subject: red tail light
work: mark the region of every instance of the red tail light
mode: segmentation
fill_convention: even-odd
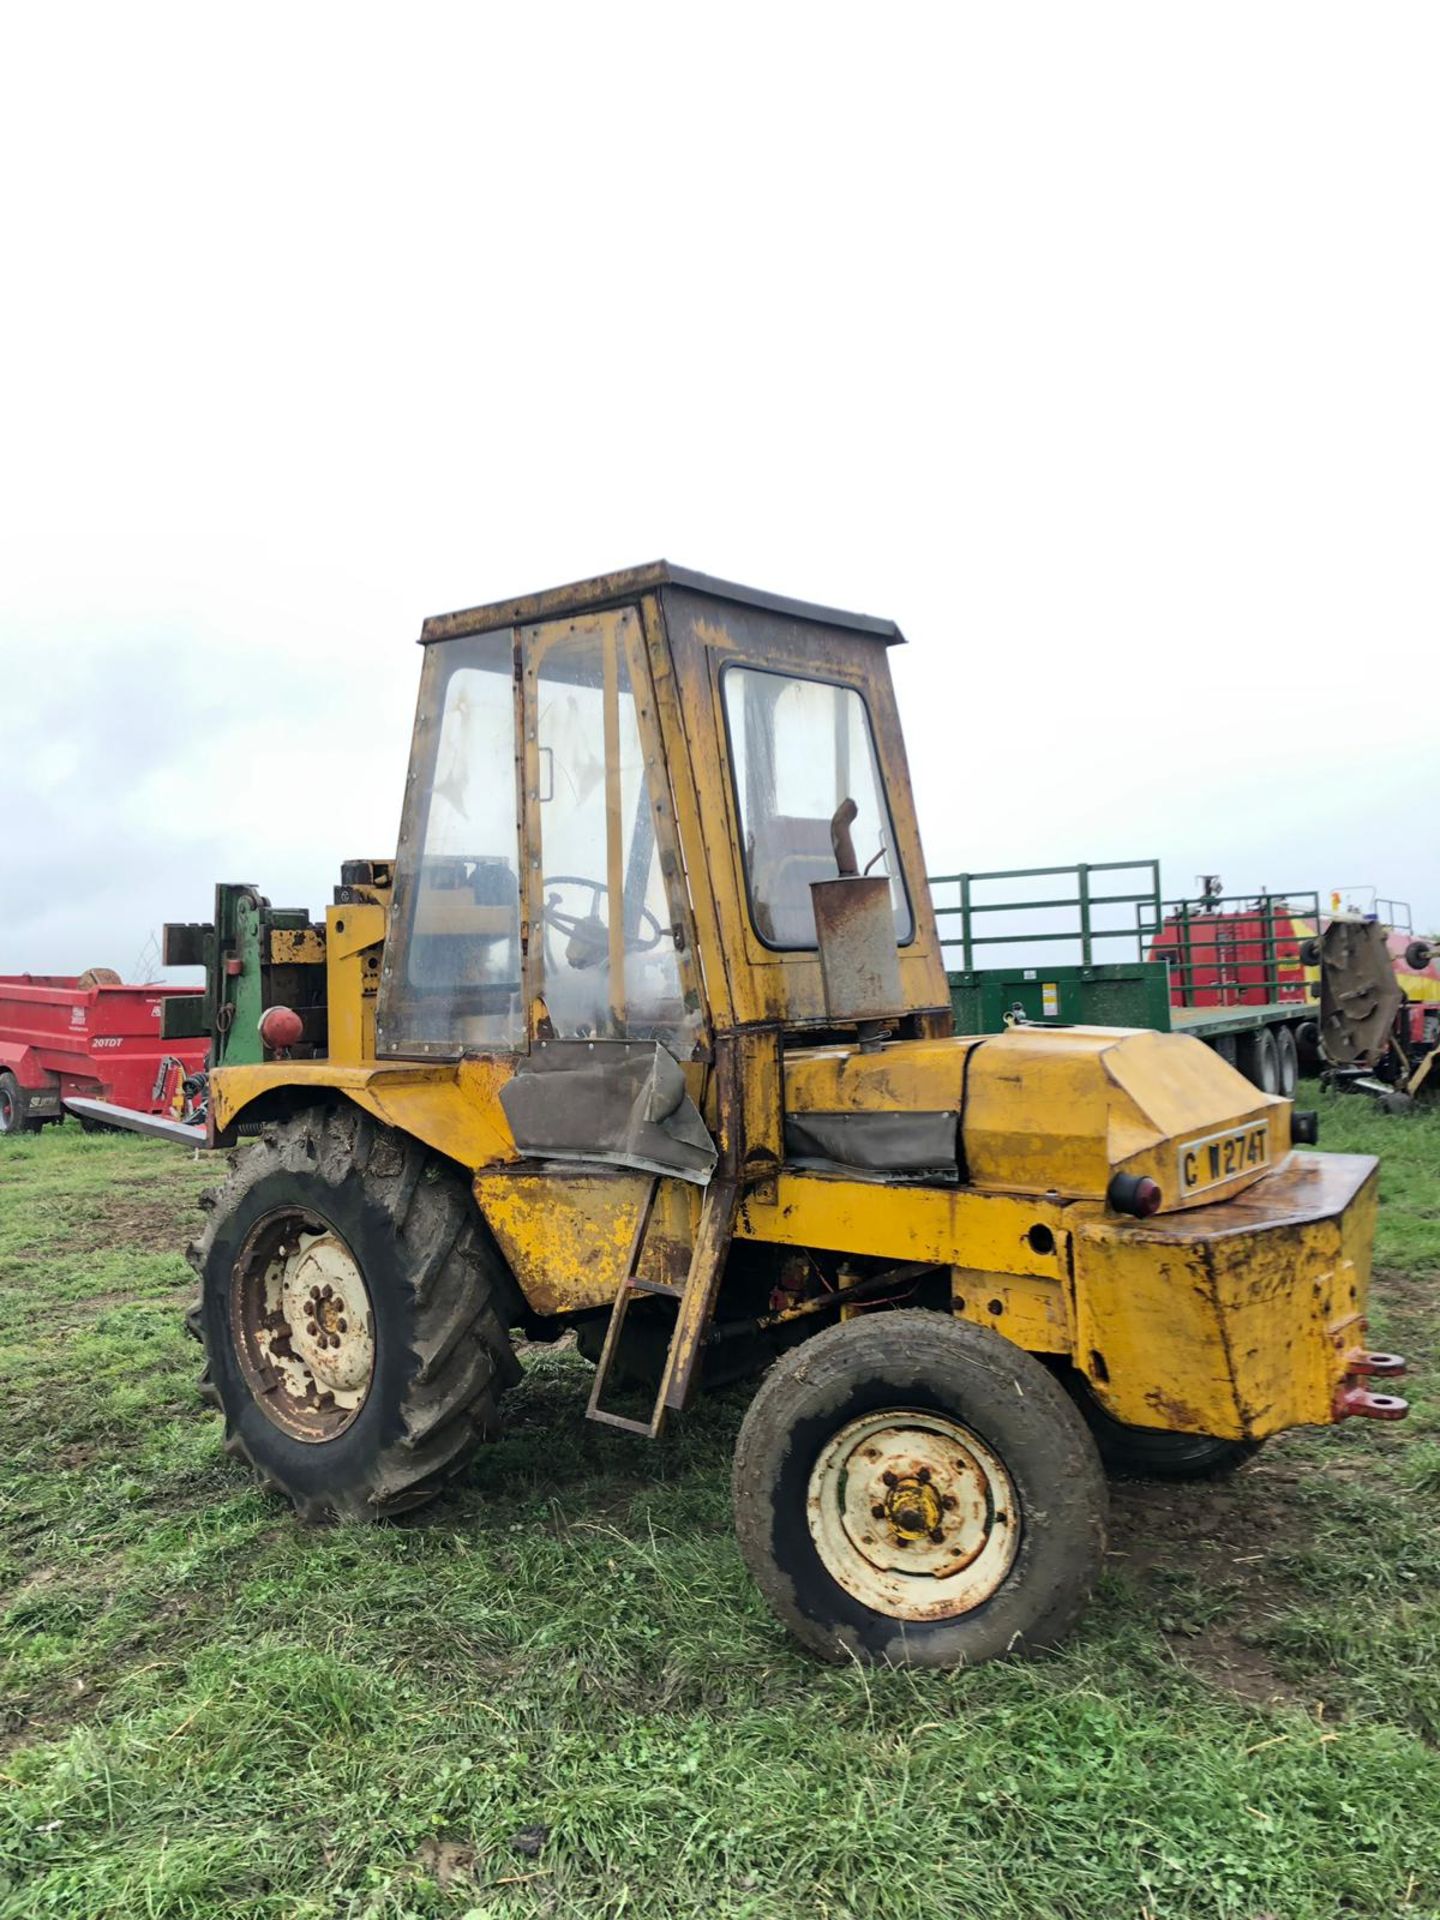
[[[1116,1211],[1140,1218],[1150,1217],[1160,1210],[1163,1199],[1162,1189],[1155,1180],[1147,1176],[1117,1173],[1112,1179],[1107,1190],[1107,1202]]]

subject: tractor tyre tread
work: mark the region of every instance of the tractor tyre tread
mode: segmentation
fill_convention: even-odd
[[[1289,1026],[1281,1025],[1274,1028],[1274,1039],[1276,1058],[1277,1091],[1282,1098],[1293,1099],[1297,1087],[1299,1075],[1299,1057],[1297,1040],[1294,1032]]]
[[[384,1127],[356,1107],[320,1107],[276,1125],[232,1157],[229,1181],[206,1202],[205,1229],[186,1254],[201,1280],[201,1299],[186,1318],[207,1348],[200,1395],[226,1416],[226,1451],[238,1453],[309,1522],[383,1519],[427,1502],[499,1428],[498,1395],[522,1375],[507,1330],[514,1289],[509,1274],[477,1229],[473,1196],[461,1173],[410,1137]],[[377,1324],[390,1324],[390,1339],[402,1350],[395,1402],[366,1427],[366,1445],[345,1448],[346,1468],[330,1482],[310,1468],[331,1445],[290,1442],[255,1406],[233,1360],[228,1314],[217,1309],[228,1297],[229,1267],[247,1218],[262,1215],[267,1197],[290,1190],[296,1203],[363,1213],[362,1229],[387,1258],[388,1273],[363,1262]],[[394,1296],[383,1309],[377,1293],[388,1286]]]
[[[1136,1427],[1117,1420],[1101,1406],[1085,1378],[1072,1370],[1065,1375],[1065,1383],[1089,1428],[1106,1473],[1118,1479],[1202,1480],[1224,1478],[1257,1456],[1264,1442],[1229,1439]]]

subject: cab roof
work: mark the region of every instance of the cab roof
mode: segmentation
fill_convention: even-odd
[[[642,595],[671,585],[713,598],[748,605],[793,618],[851,630],[889,644],[903,643],[904,637],[897,625],[889,620],[828,607],[728,582],[662,560],[507,600],[425,619],[419,641],[422,645],[509,626],[534,623],[559,616],[603,610],[637,599]]]

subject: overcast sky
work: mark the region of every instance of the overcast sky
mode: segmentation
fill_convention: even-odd
[[[1440,924],[1436,527],[1440,525],[1440,12],[1433,6],[1167,6],[633,8],[9,7],[0,36],[0,970],[131,969],[165,918],[207,918],[216,878],[256,881],[277,905],[324,906],[343,857],[393,852],[424,615],[659,557],[765,587],[897,618],[911,642],[894,660],[931,870],[1159,855],[1171,893],[1214,871],[1233,889],[1373,884]]]

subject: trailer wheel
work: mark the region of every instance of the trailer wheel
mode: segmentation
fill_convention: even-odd
[[[467,1183],[413,1139],[378,1125],[357,1109],[317,1109],[277,1126],[237,1159],[226,1187],[213,1196],[206,1232],[188,1254],[203,1283],[197,1321],[208,1359],[201,1393],[225,1415],[226,1450],[252,1462],[270,1489],[285,1492],[303,1519],[372,1519],[397,1513],[429,1499],[498,1425],[497,1396],[521,1374],[506,1332],[512,1282],[485,1240]]]
[[[745,1563],[775,1613],[803,1645],[821,1657],[937,1667],[964,1665],[1047,1647],[1062,1639],[1079,1615],[1103,1564],[1107,1494],[1094,1443],[1065,1392],[1036,1360],[992,1331],[931,1312],[910,1310],[865,1314],[804,1341],[773,1366],[742,1423],[732,1472],[736,1530]]]
[[[1268,1028],[1261,1028],[1244,1036],[1239,1055],[1240,1070],[1260,1090],[1273,1095],[1278,1091],[1279,1064],[1274,1033]]]
[[[24,1091],[15,1075],[7,1070],[0,1072],[0,1135],[38,1132],[43,1123],[41,1119],[29,1114]]]
[[[1100,1404],[1081,1375],[1072,1372],[1066,1382],[1086,1422],[1107,1472],[1120,1478],[1200,1479],[1221,1477],[1236,1470],[1259,1452],[1262,1442],[1234,1440],[1133,1427],[1115,1419]]]
[[[1404,955],[1406,967],[1413,971],[1424,972],[1429,966],[1434,956],[1434,951],[1431,943],[1416,938],[1407,944]]]
[[[1299,1075],[1298,1049],[1295,1034],[1289,1026],[1281,1026],[1274,1030],[1277,1070],[1277,1093],[1288,1099],[1294,1097]]]

